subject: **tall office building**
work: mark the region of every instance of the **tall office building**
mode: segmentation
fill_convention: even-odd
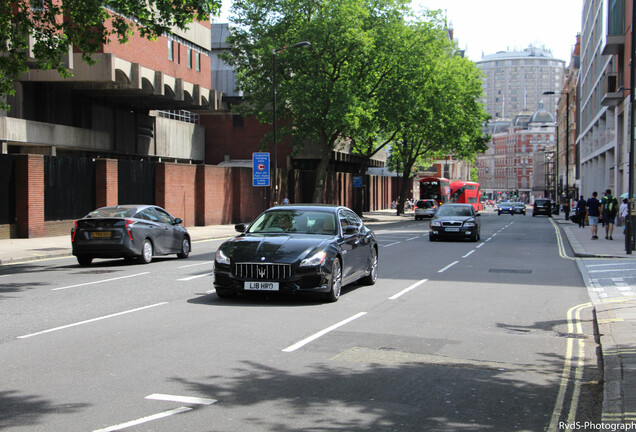
[[[629,120],[630,116],[629,103],[629,93],[624,89],[629,88],[631,31],[631,2],[606,0],[584,0],[581,40],[581,68],[578,88],[580,104],[579,108],[577,145],[580,153],[580,190],[587,198],[594,191],[601,193],[609,187],[616,196],[629,191],[629,158],[630,140]]]
[[[556,98],[545,97],[543,91],[560,91],[565,65],[565,61],[554,58],[550,50],[540,47],[530,46],[522,51],[506,51],[484,56],[476,63],[485,75],[483,79],[484,101],[487,111],[493,119],[502,118],[512,118],[524,111],[533,111],[537,110],[541,101],[546,100],[546,109],[552,113],[556,112]]]

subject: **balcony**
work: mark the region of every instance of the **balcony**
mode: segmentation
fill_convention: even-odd
[[[620,104],[624,99],[624,87],[618,87],[618,79],[617,74],[613,73],[606,73],[603,80],[603,95],[601,99],[601,103],[603,106],[614,107]]]
[[[623,54],[625,43],[625,0],[604,0],[604,7],[607,13],[603,31],[604,37],[602,53],[604,55],[614,55]]]
[[[624,51],[625,39],[625,35],[609,35],[609,34],[605,36],[604,41],[602,52],[603,55],[615,55],[622,54]]]

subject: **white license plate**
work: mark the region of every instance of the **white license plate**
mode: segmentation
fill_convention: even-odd
[[[244,290],[263,291],[279,291],[279,282],[244,282]]]
[[[445,228],[445,231],[448,232],[458,232],[461,230],[458,228]]]

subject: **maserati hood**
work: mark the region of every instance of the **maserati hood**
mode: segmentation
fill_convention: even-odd
[[[317,249],[324,248],[333,240],[333,236],[316,235],[288,234],[269,234],[265,235],[259,234],[246,234],[248,235],[238,236],[227,242],[221,246],[223,252],[235,262],[293,263],[304,258],[311,252]]]

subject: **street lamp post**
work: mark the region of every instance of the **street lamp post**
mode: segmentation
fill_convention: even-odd
[[[558,162],[559,156],[558,158],[559,138],[559,128],[557,123],[556,128],[555,154],[556,155],[555,160],[554,187],[554,195],[555,203],[557,203],[559,198],[558,181]]]
[[[272,84],[273,90],[273,163],[274,203],[278,202],[278,190],[277,167],[277,96],[276,73],[276,57],[279,52],[284,51],[289,47],[285,46],[281,48],[275,48],[272,52],[273,74]],[[290,48],[308,47],[312,43],[305,41],[299,42],[291,46]]]
[[[628,173],[628,217],[626,218],[625,235],[626,253],[631,255],[634,248],[634,241],[633,237],[634,225],[634,218],[632,214],[634,207],[634,151],[635,127],[634,123],[635,119],[635,107],[636,100],[634,96],[636,73],[636,68],[634,67],[636,46],[636,34],[634,31],[634,23],[636,23],[636,1],[632,1],[632,6],[631,29],[630,76],[630,123]]]
[[[568,172],[569,168],[569,107],[570,109],[569,100],[569,92],[544,91],[542,95],[553,95],[558,94],[562,95],[565,94],[566,98],[566,128],[565,133],[566,137],[565,148],[565,205],[565,219],[567,220],[569,216],[569,211],[570,201]],[[558,120],[557,122],[557,141],[558,139]],[[557,145],[557,164],[558,162],[558,143]]]

